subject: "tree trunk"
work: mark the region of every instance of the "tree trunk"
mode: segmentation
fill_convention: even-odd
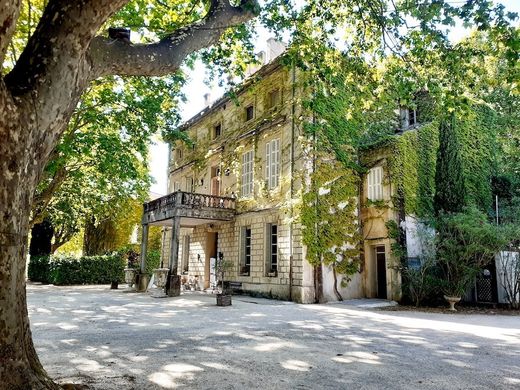
[[[334,291],[336,296],[339,301],[343,301],[344,300],[342,296],[337,287],[338,282],[337,279],[337,274],[335,266],[332,266],[334,281]]]
[[[322,265],[320,264],[316,266],[314,266],[314,281],[315,299],[315,303],[322,303],[324,302],[323,293],[323,284],[322,269]]]
[[[2,389],[60,389],[58,385],[54,384],[47,375],[38,359],[32,340],[26,298],[26,264],[30,209],[35,180],[33,170],[31,166],[34,156],[29,156],[21,150],[19,154],[10,153],[3,154],[7,159],[9,168],[0,170],[0,223],[2,229],[0,233],[0,379]],[[0,155],[5,151],[0,145]],[[18,188],[17,192],[11,189]]]
[[[54,233],[54,229],[52,225],[47,219],[42,222],[34,225],[31,230],[31,238],[29,248],[29,254],[31,257],[36,256],[47,256],[53,253],[52,246],[52,240]]]

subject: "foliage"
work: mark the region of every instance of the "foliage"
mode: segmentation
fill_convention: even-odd
[[[49,256],[31,256],[28,266],[28,279],[34,282],[50,283],[50,265]]]
[[[118,253],[113,255],[97,256],[87,256],[79,257],[65,256],[35,257],[31,258],[29,265],[30,272],[29,279],[33,281],[40,281],[46,283],[51,283],[57,285],[88,284],[107,284],[117,280],[119,282],[124,280],[123,270],[126,264],[123,259]]]
[[[118,252],[125,262],[125,266],[129,268],[140,269],[140,253],[133,249],[134,245],[130,245],[123,248],[118,251]],[[145,268],[145,272],[150,276],[152,275],[154,270],[161,267],[161,254],[160,250],[156,250],[152,249],[147,251],[147,255]]]
[[[455,296],[463,296],[481,268],[493,260],[496,253],[505,248],[518,236],[518,230],[515,226],[503,225],[497,226],[489,222],[486,215],[475,208],[468,208],[459,213],[441,214],[437,219],[436,224],[437,236],[436,240],[437,258],[442,274],[442,288],[446,295]]]
[[[458,130],[455,125],[455,115],[453,114],[448,118],[442,119],[439,126],[439,147],[437,155],[437,162],[436,167],[434,207],[436,214],[443,213],[454,213],[461,212],[466,203],[466,190],[460,153],[461,153],[461,145],[457,134]]]
[[[156,250],[149,250],[148,252],[147,250],[147,255],[145,271],[148,275],[152,275],[154,270],[160,268],[161,255],[160,251]]]
[[[315,168],[311,176],[311,184],[303,196],[300,217],[302,225],[302,240],[307,248],[307,260],[312,265],[316,266],[322,264],[332,267],[334,274],[340,273],[343,287],[350,280],[350,276],[359,271],[360,260],[359,255],[359,236],[356,213],[357,205],[356,199],[358,180],[352,170],[345,167],[337,161],[328,159],[322,154],[316,154]],[[336,295],[340,293],[336,290]]]
[[[226,260],[222,257],[218,257],[216,261],[215,267],[215,271],[218,285],[220,281],[221,290],[220,291],[221,294],[227,294],[231,293],[229,286],[229,283],[226,283],[225,278],[226,273],[232,271],[234,267],[234,263],[230,260]]]

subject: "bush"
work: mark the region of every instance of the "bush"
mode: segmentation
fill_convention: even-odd
[[[74,257],[68,256],[52,256],[49,258],[31,258],[29,266],[29,279],[33,281],[40,281],[46,283],[52,283],[56,285],[89,284],[108,284],[114,281],[121,282],[125,279],[123,271],[125,264],[123,259],[119,254],[114,255]]]
[[[50,261],[49,256],[31,256],[30,261],[28,267],[28,277],[30,280],[35,282],[50,283]]]
[[[152,250],[147,253],[146,268],[146,273],[150,275],[152,274],[154,269],[156,269],[160,267],[160,258],[161,256],[160,251],[156,250]]]
[[[518,235],[517,227],[506,225],[496,226],[488,221],[486,215],[474,208],[466,208],[463,213],[441,214],[437,220],[437,258],[443,275],[440,281],[444,295],[462,297],[473,282],[475,277],[482,267],[493,261],[497,253],[507,247]]]

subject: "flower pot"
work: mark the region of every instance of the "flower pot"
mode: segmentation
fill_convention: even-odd
[[[452,311],[457,311],[457,309],[455,309],[455,304],[459,302],[461,299],[461,297],[457,297],[447,296],[445,294],[444,299],[449,303],[450,307],[449,310]]]
[[[155,285],[159,288],[164,288],[166,284],[168,274],[169,270],[168,268],[161,268],[157,269],[154,269],[154,273]]]
[[[127,283],[129,288],[131,288],[135,283],[138,270],[133,268],[126,268],[124,269],[125,277],[125,282]]]
[[[216,297],[217,302],[217,306],[228,306],[232,305],[231,295],[227,294],[217,294]]]

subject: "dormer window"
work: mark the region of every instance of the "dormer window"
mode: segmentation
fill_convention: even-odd
[[[222,127],[221,123],[217,123],[219,124],[214,125],[212,131],[212,139],[215,139],[221,136],[222,132]]]
[[[254,106],[252,105],[250,105],[246,107],[245,112],[245,121],[247,122],[253,119],[254,117]]]
[[[417,125],[418,123],[417,110],[412,108],[401,107],[400,109],[400,113],[401,129],[404,130],[411,128]]]

